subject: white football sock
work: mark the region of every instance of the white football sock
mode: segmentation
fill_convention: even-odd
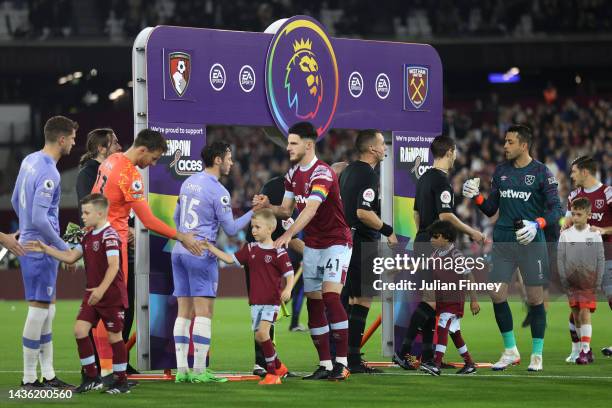
[[[188,372],[188,356],[190,333],[191,320],[181,317],[177,317],[175,321],[173,332],[175,344],[175,348],[178,372],[182,374]]]
[[[55,304],[50,304],[48,311],[48,315],[42,327],[40,346],[39,363],[40,361],[41,372],[44,379],[50,380],[56,377],[53,365],[53,354],[52,331],[52,323],[56,312],[56,308]]]
[[[23,348],[24,373],[23,378],[23,383],[25,384],[34,382],[37,378],[37,366],[40,350],[40,342],[43,325],[48,315],[48,309],[29,306],[28,313],[24,327],[22,340]]]
[[[194,321],[193,333],[194,351],[194,363],[193,370],[196,375],[206,371],[206,359],[210,345],[211,333],[211,319],[201,316],[197,316]]]
[[[590,324],[583,324],[580,329],[581,347],[582,351],[586,353],[590,350],[590,343],[592,335],[592,325]]]

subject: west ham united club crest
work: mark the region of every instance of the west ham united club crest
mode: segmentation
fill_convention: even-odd
[[[414,109],[419,110],[425,102],[428,94],[428,68],[420,66],[405,66],[405,104],[405,109],[410,110],[410,106],[406,102],[409,102]]]
[[[535,176],[533,175],[525,175],[525,184],[528,185],[528,186],[533,184],[535,180]]]
[[[599,199],[595,200],[595,207],[598,209],[602,209],[604,206],[604,200],[602,199]]]
[[[191,65],[191,57],[188,53],[182,52],[173,52],[169,54],[169,74],[173,89],[179,97],[183,96],[189,84]]]

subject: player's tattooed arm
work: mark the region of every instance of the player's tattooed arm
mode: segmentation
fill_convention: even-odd
[[[545,180],[542,180],[541,186],[546,200],[545,205],[547,209],[543,217],[547,225],[557,225],[563,214],[561,204],[558,192],[558,183],[556,179],[548,168],[546,168],[545,176]]]
[[[37,252],[46,254],[58,260],[67,264],[73,264],[77,261],[82,257],[82,252],[79,247],[74,248],[63,251],[55,248],[46,244],[39,240],[35,241],[30,241],[26,243],[24,247],[27,252]]]

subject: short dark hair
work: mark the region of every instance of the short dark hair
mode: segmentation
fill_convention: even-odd
[[[373,143],[376,138],[376,136],[380,131],[373,129],[366,129],[359,131],[355,142],[356,148],[359,153],[365,153],[368,146]]]
[[[168,149],[166,141],[162,134],[160,132],[149,129],[142,129],[137,135],[132,146],[137,147],[146,147],[150,152],[158,151],[162,151],[162,153],[166,153],[167,149]]]
[[[449,222],[441,220],[437,220],[430,225],[427,230],[431,238],[436,235],[441,235],[450,242],[455,242],[457,234],[455,227]]]
[[[219,157],[223,160],[226,154],[231,151],[229,144],[224,142],[216,141],[207,146],[204,147],[201,152],[201,157],[204,163],[205,167],[209,168],[213,166],[215,158]]]
[[[585,210],[590,213],[592,206],[591,201],[586,197],[579,197],[573,200],[572,200],[570,205],[571,209],[578,210]]]
[[[591,175],[596,175],[597,171],[597,164],[595,160],[590,156],[581,156],[572,161],[571,166],[576,166],[580,170],[584,170],[584,169],[588,170]]]
[[[111,135],[115,132],[109,128],[99,128],[93,130],[88,133],[86,143],[86,147],[87,151],[81,158],[79,162],[79,166],[83,166],[88,160],[93,159],[98,155],[98,147],[104,147],[109,148],[111,144]]]
[[[318,136],[317,132],[314,126],[309,122],[303,121],[305,122],[299,122],[290,127],[287,134],[296,134],[302,138],[312,139],[310,140],[316,141]]]
[[[527,143],[529,149],[531,148],[533,141],[533,134],[532,130],[529,126],[520,124],[514,124],[507,129],[506,133],[517,133],[517,136],[520,143]]]
[[[44,128],[44,133],[45,141],[53,143],[57,142],[61,136],[68,136],[74,131],[78,130],[78,123],[64,116],[53,116],[46,121]]]
[[[446,153],[450,150],[455,150],[456,146],[455,141],[450,136],[446,135],[440,135],[435,138],[432,143],[430,148],[435,159],[444,157]]]
[[[99,193],[92,193],[88,195],[87,195],[83,198],[82,198],[80,202],[81,206],[85,204],[91,204],[97,207],[105,210],[107,209],[109,204],[107,198],[103,195]]]

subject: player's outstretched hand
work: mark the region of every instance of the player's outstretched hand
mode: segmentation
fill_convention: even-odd
[[[397,237],[395,233],[392,233],[387,239],[387,244],[391,249],[395,249],[399,244]]]
[[[25,256],[25,250],[18,241],[19,230],[12,234],[6,234],[0,233],[0,244],[8,249],[9,251],[18,256]]]
[[[253,197],[252,204],[253,210],[256,211],[261,209],[270,207],[269,197],[263,194],[257,194]]]
[[[38,240],[34,241],[28,241],[24,246],[25,251],[28,252],[39,252],[44,253],[45,251],[45,246],[46,246],[42,241]]]
[[[86,291],[91,292],[90,296],[88,300],[88,304],[93,306],[94,305],[98,303],[102,298],[104,294],[104,291],[99,287],[95,287],[97,288],[90,288],[86,289]]]
[[[523,245],[526,245],[532,242],[536,235],[537,231],[538,223],[534,221],[523,220],[524,227],[516,231],[516,237],[518,242]]]
[[[482,245],[484,245],[486,241],[486,235],[483,233],[477,230],[475,230],[470,236],[472,240]]]
[[[472,198],[476,197],[479,193],[479,179],[475,178],[471,179],[469,179],[464,182],[462,190],[462,194],[463,196],[471,199]]]
[[[290,241],[291,241],[292,237],[291,235],[286,232],[278,238],[274,243],[274,247],[277,248],[287,248]]]
[[[288,288],[284,290],[283,290],[281,294],[281,298],[282,302],[287,302],[291,297],[291,290],[292,289]]]
[[[192,254],[196,256],[200,256],[203,251],[202,245],[202,241],[198,241],[193,233],[183,233],[177,232],[177,238],[188,251]]]
[[[470,309],[473,316],[477,315],[480,311],[480,306],[478,302],[476,301],[471,301],[470,304]]]

